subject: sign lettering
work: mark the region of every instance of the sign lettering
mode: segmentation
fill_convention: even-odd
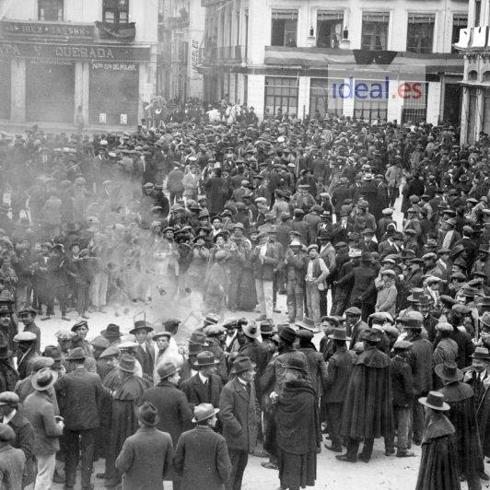
[[[40,36],[45,37],[72,39],[78,39],[91,40],[94,36],[94,26],[88,25],[54,24],[38,22],[34,23],[29,22],[11,21],[4,21],[0,23],[2,35],[9,37],[24,37],[22,36],[35,37]]]

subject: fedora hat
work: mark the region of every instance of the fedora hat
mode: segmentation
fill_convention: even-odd
[[[72,349],[66,357],[65,359],[68,361],[74,361],[83,360],[86,358],[86,354],[84,351],[81,347],[77,347],[77,348]]]
[[[125,372],[130,373],[134,373],[136,364],[135,363],[135,359],[127,354],[120,357],[118,365],[119,369],[119,370]]]
[[[33,374],[31,381],[32,387],[37,391],[45,391],[49,389],[54,385],[58,378],[57,372],[53,371],[49,368],[44,368]]]
[[[478,346],[476,346],[474,353],[470,356],[474,359],[478,359],[488,361],[490,361],[490,353],[488,349],[484,347]]]
[[[286,342],[292,344],[296,338],[296,333],[294,329],[289,326],[285,326],[279,330],[279,338]]]
[[[253,364],[252,363],[252,362],[248,356],[238,356],[235,360],[232,367],[232,372],[237,375],[243,372],[255,369]]]
[[[419,403],[429,408],[439,411],[446,411],[450,410],[450,407],[445,401],[444,395],[442,393],[434,391],[430,391],[426,397],[422,397],[418,399]]]
[[[172,362],[164,362],[166,363],[159,364],[157,367],[157,371],[158,375],[162,380],[167,378],[171,376],[177,372],[178,370],[177,366]]]
[[[198,330],[193,332],[192,333],[189,339],[189,344],[196,344],[201,346],[205,346],[208,345],[207,338],[205,334],[201,331]]]
[[[333,340],[346,341],[350,341],[351,339],[347,335],[346,329],[342,328],[334,328],[332,332],[328,337],[329,339]]]
[[[153,427],[157,425],[159,421],[158,411],[154,405],[148,401],[145,401],[138,409],[138,419],[145,425],[149,427]]]
[[[134,322],[134,328],[128,332],[132,335],[134,335],[139,331],[144,330],[148,333],[154,330],[153,329],[153,328],[148,322],[141,320]]]
[[[120,338],[121,337],[120,328],[118,325],[114,324],[110,323],[112,324],[108,324],[105,330],[101,331],[101,335],[106,338],[110,341],[113,341]]]
[[[448,361],[435,366],[434,370],[437,376],[445,383],[449,383],[457,381],[461,381],[463,378],[463,372],[457,368],[457,364],[453,361]]]
[[[201,404],[194,406],[194,416],[192,420],[193,423],[198,423],[205,420],[210,418],[217,414],[221,410],[216,408],[212,404],[208,403],[201,403]]]
[[[252,339],[258,339],[260,336],[260,332],[255,323],[256,322],[253,322],[242,325],[242,332],[248,337]]]
[[[213,353],[209,351],[203,351],[199,353],[198,353],[196,357],[196,361],[193,366],[196,369],[203,368],[201,367],[215,366],[220,363],[218,359],[217,361]]]
[[[307,330],[313,333],[318,333],[319,330],[315,327],[315,324],[313,320],[309,318],[305,317],[302,321],[297,322],[296,325],[300,329],[302,329]]]

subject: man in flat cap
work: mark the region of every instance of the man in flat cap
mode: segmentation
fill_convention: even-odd
[[[24,478],[25,472],[26,458],[22,450],[14,448],[13,444],[16,438],[15,433],[11,427],[4,423],[0,423],[0,474],[2,478],[2,485],[10,490],[23,490],[26,484]]]

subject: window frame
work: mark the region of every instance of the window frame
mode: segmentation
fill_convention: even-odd
[[[345,14],[344,10],[338,9],[337,10],[320,9],[317,11],[316,32],[316,47],[338,48],[342,39],[345,23]],[[320,23],[325,22],[331,23],[330,30],[330,41],[328,46],[320,45]],[[332,38],[332,27],[336,30],[334,26],[340,25],[340,32],[337,39]],[[323,15],[327,16],[331,16],[331,18],[321,19]]]
[[[354,111],[353,115],[354,119],[366,121],[370,123],[374,121],[385,122],[388,120],[388,98],[384,97],[380,99],[373,99],[369,97],[365,99],[361,99],[357,97],[354,97]],[[354,81],[355,85],[363,83],[368,85],[368,92],[371,93],[371,85],[374,83],[379,84],[384,82],[383,80],[365,79],[355,79]],[[379,117],[381,113],[384,117]],[[365,117],[367,113],[367,117]]]
[[[339,84],[344,83],[344,79],[338,78],[330,78],[312,77],[310,81],[309,111],[310,117],[313,117],[317,108],[319,109],[321,105],[319,102],[323,100],[323,105],[324,111],[319,111],[322,117],[325,118],[328,113],[335,116],[342,116],[344,112],[344,106],[343,99],[339,97],[335,98],[332,95],[332,88],[333,84]],[[324,95],[320,93],[321,87],[317,85],[318,81],[325,83],[325,91]]]
[[[266,76],[264,84],[264,114],[266,113],[266,109],[271,107],[273,111],[268,113],[266,117],[276,117],[278,108],[286,108],[286,111],[282,111],[282,115],[296,116],[298,115],[299,93],[299,79],[296,77],[286,77]],[[272,99],[272,104],[269,104],[270,99]],[[271,80],[276,83],[270,84]]]
[[[298,9],[285,9],[273,8],[271,11],[271,29],[270,44],[271,46],[286,47],[297,47],[298,37],[298,23],[299,13]],[[279,33],[275,32],[274,25],[276,21],[281,21],[282,39],[282,44],[276,44],[275,39]],[[294,22],[294,36],[292,25]],[[288,44],[288,38],[292,42]]]
[[[130,5],[129,0],[103,0],[102,5],[102,18],[103,22],[110,24],[125,24],[129,23],[129,13]],[[113,13],[113,19],[108,18],[107,15],[108,11]],[[125,13],[125,19],[121,20],[121,13]],[[122,1],[125,4],[123,8],[121,8]]]
[[[468,28],[469,22],[469,17],[467,12],[453,12],[452,21],[452,27],[451,48],[451,52],[455,54],[458,50],[454,48],[454,44],[456,44],[459,40],[459,36],[461,28],[462,29]],[[461,19],[466,18],[466,22],[464,25]]]
[[[64,0],[38,0],[38,21],[57,22],[62,22],[64,19]],[[48,8],[48,12],[55,9],[58,3],[58,14],[56,19],[46,18],[46,14],[42,15],[42,10],[47,8],[42,4],[48,4]],[[61,9],[61,15],[59,14]],[[50,3],[53,5],[49,5]]]
[[[409,52],[419,54],[431,54],[434,52],[436,17],[436,12],[426,12],[422,13],[418,12],[409,12],[407,23],[407,34],[406,51]],[[416,26],[422,26],[420,25],[428,26],[432,25],[430,44],[427,46],[422,46],[421,32],[410,32],[410,28]],[[422,18],[430,19],[432,22],[422,22]],[[414,46],[410,44],[415,43]]]
[[[391,11],[369,11],[365,10],[362,12],[361,23],[361,49],[372,51],[384,51],[388,50],[390,34],[390,27],[392,18]],[[374,33],[370,34],[366,33],[366,29],[369,25],[373,29],[376,24],[386,26],[385,41],[385,46],[380,49],[373,49],[373,38],[376,34]],[[368,43],[365,42],[365,39],[368,35],[371,39],[368,47],[367,48]],[[387,16],[387,21],[383,19]],[[369,19],[370,16],[373,19]],[[377,16],[379,20],[376,19]]]

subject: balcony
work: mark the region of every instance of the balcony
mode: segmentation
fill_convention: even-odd
[[[134,22],[124,23],[116,23],[104,22],[96,21],[95,24],[98,31],[98,35],[101,40],[108,41],[108,40],[115,41],[123,42],[125,43],[134,41],[136,34],[136,28]]]
[[[235,45],[233,46],[209,47],[200,49],[200,54],[203,64],[209,64],[213,65],[218,64],[233,64],[240,63],[245,60],[245,47],[241,45]]]

